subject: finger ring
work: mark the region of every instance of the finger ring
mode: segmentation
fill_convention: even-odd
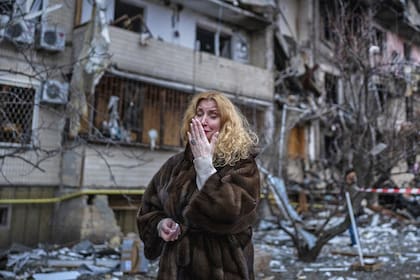
[[[196,145],[196,143],[195,139],[191,139],[190,143],[192,144],[190,145]]]

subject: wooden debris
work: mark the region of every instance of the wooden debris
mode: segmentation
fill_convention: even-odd
[[[382,265],[382,263],[380,262],[366,263],[363,265],[360,264],[360,262],[357,262],[351,265],[351,269],[359,271],[364,271],[371,272],[379,270]]]

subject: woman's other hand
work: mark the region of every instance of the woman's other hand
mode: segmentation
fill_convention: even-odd
[[[163,218],[159,223],[157,227],[158,233],[158,234],[161,238],[167,242],[170,241],[176,241],[181,233],[180,225],[170,218]]]

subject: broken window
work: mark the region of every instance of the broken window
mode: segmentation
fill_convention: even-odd
[[[15,144],[30,144],[31,142],[33,130],[33,121],[35,101],[35,95],[36,91],[32,88],[14,86],[0,83],[0,143]]]
[[[132,31],[141,33],[147,31],[147,29],[143,19],[145,12],[144,7],[138,4],[134,1],[126,0],[114,0],[106,2],[106,16],[107,22],[115,26]],[[77,25],[85,23],[91,20],[92,16],[92,10],[95,0],[84,0],[77,3],[75,19],[75,24]]]
[[[219,32],[216,32],[197,26],[196,33],[196,38],[197,44],[199,51],[207,52],[215,55],[227,58],[232,58],[231,49],[231,36],[227,34]]]
[[[161,146],[173,146],[177,147],[181,145],[180,127],[184,111],[186,108],[190,94],[175,90],[160,87],[133,80],[113,76],[109,75],[105,75],[96,88],[94,105],[93,120],[95,128],[92,132],[99,130],[100,134],[91,133],[91,137],[106,139],[113,138],[114,140],[133,143],[150,144],[149,131],[153,129],[157,132],[158,138],[156,143]]]
[[[117,0],[115,3],[115,8],[113,25],[121,28],[133,31],[140,33],[145,32],[145,25],[143,20],[144,12],[143,8],[132,4],[127,1]]]

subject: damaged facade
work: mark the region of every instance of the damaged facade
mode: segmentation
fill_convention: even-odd
[[[118,0],[98,1],[81,1],[27,0],[1,4],[0,55],[1,119],[0,136],[1,147],[0,208],[0,248],[16,242],[32,245],[42,242],[66,243],[88,238],[99,241],[107,240],[117,234],[135,231],[135,217],[142,193],[150,179],[165,160],[183,148],[179,133],[180,120],[188,100],[194,93],[212,89],[224,92],[240,107],[260,136],[264,160],[269,163],[276,174],[297,181],[304,181],[304,170],[318,165],[331,148],[334,129],[342,124],[343,113],[336,109],[331,112],[323,105],[334,104],[337,109],[346,101],[346,84],[341,77],[342,70],[333,63],[332,31],[326,20],[328,1],[221,0],[203,1]],[[417,17],[419,10],[412,0],[403,6],[399,1],[385,1],[384,6],[375,7],[378,54],[372,53],[372,59],[402,59],[405,63],[393,64],[395,75],[401,74],[404,91],[397,87],[389,94],[379,90],[380,74],[375,77],[375,93],[380,104],[386,96],[392,96],[391,104],[397,108],[401,126],[414,119],[418,97],[420,46]],[[388,14],[387,5],[393,5],[408,13]],[[12,33],[14,24],[20,24],[25,32],[20,36]],[[402,23],[396,31],[386,24],[394,20]],[[47,33],[57,36],[53,44],[47,42]],[[368,8],[370,1],[359,1]]]
[[[416,160],[418,141],[418,125],[416,121],[419,115],[419,61],[418,56],[420,35],[418,22],[419,8],[416,1],[383,1],[379,4],[368,1],[349,1],[341,4],[336,1],[280,1],[274,34],[275,56],[275,92],[274,101],[280,109],[277,116],[278,123],[283,123],[276,128],[275,139],[280,142],[279,158],[285,160],[274,173],[302,184],[311,180],[317,189],[328,187],[328,180],[335,181],[343,179],[333,176],[330,167],[334,166],[343,171],[347,168],[368,169],[367,162],[358,162],[357,147],[346,147],[352,143],[349,136],[359,133],[353,128],[365,126],[372,131],[372,141],[363,153],[371,155],[374,160],[381,160],[379,155],[385,148],[382,141],[391,134],[407,148],[403,159],[392,171],[401,175],[391,177],[400,186],[413,178],[413,167]],[[367,186],[371,183],[367,180],[358,182]]]
[[[95,1],[68,1],[57,9],[37,18],[36,29],[48,24],[65,31],[65,49],[51,51],[37,48],[35,42],[20,43],[8,37],[3,38],[0,51],[2,92],[15,105],[3,109],[13,125],[24,123],[27,130],[17,132],[28,137],[26,143],[5,128],[3,117],[1,130],[2,156],[1,198],[2,224],[0,228],[1,246],[5,247],[14,242],[32,245],[42,242],[66,243],[87,238],[96,241],[107,240],[120,232],[135,232],[135,217],[143,190],[153,175],[165,160],[183,148],[179,134],[180,122],[187,102],[194,93],[212,89],[226,92],[249,118],[253,126],[261,132],[272,108],[273,82],[271,53],[272,35],[270,16],[272,7],[258,4],[252,11],[253,4],[237,6],[228,1],[96,1],[96,9],[92,5]],[[50,80],[67,95],[63,103],[58,95],[47,97],[43,84]],[[40,11],[63,1],[28,1],[27,13],[38,2]],[[5,24],[6,30],[16,13],[18,1],[11,1],[2,12],[12,15]],[[15,97],[15,90],[31,97],[25,110]]]

